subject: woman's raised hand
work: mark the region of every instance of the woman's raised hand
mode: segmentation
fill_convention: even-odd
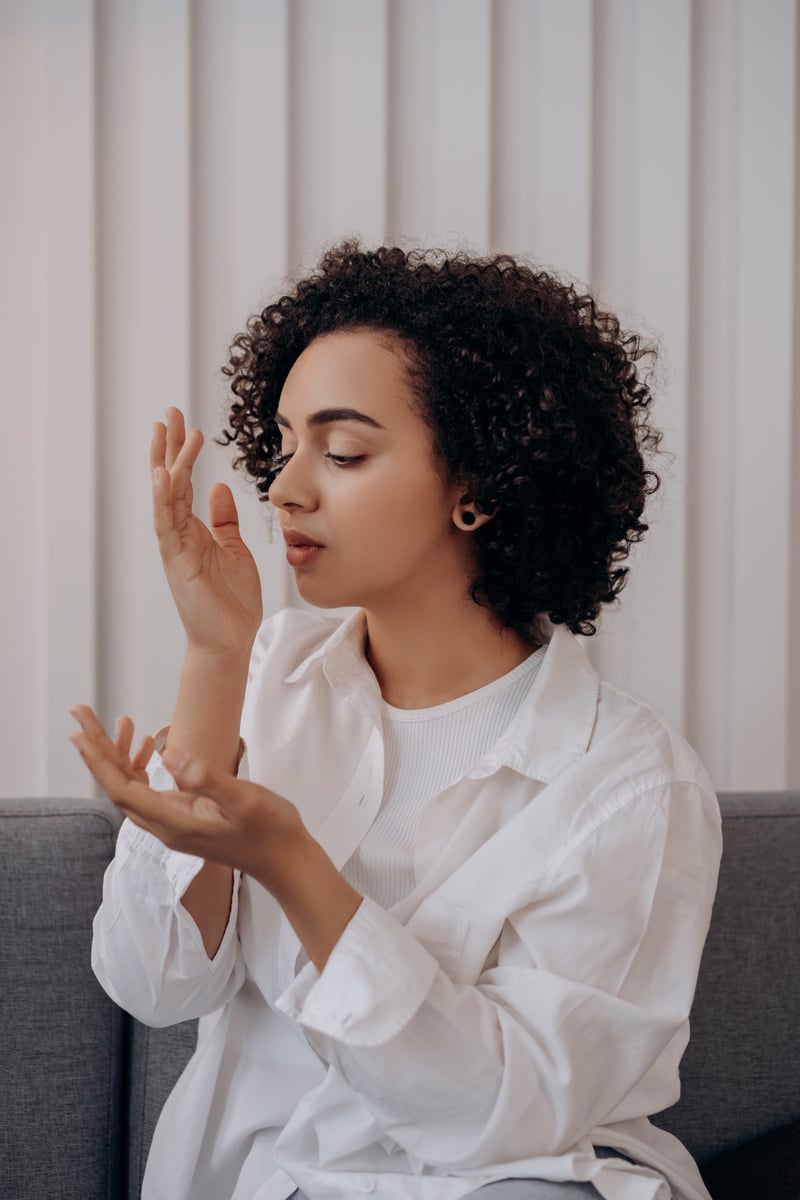
[[[173,406],[165,411],[166,422],[154,422],[150,453],[154,526],[167,580],[188,638],[189,649],[216,654],[248,654],[262,619],[261,585],[255,560],[240,536],[237,510],[230,488],[221,483],[211,486],[208,499],[209,527],[193,513],[192,471],[204,441],[200,429],[186,430],[182,412]]]

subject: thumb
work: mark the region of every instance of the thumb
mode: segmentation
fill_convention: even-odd
[[[216,542],[224,547],[241,541],[237,508],[231,490],[226,484],[216,483],[209,490],[208,504],[209,522],[212,534]]]
[[[199,759],[175,748],[163,752],[162,761],[172,774],[175,781],[181,790],[203,795],[217,801],[235,804],[240,795],[242,782],[232,775],[213,767]]]

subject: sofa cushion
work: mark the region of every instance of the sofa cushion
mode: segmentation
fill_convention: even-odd
[[[92,920],[101,897],[103,871],[112,856],[119,816],[109,801],[0,800],[0,1098],[0,1176],[4,1196],[27,1200],[58,1196],[60,1200],[103,1200],[120,1194],[120,1105],[122,1081],[121,1030],[123,1014],[105,995],[90,969]]]

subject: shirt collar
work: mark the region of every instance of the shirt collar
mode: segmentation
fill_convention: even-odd
[[[505,733],[467,775],[471,778],[483,778],[503,764],[543,783],[551,782],[587,751],[595,722],[599,692],[599,679],[586,650],[573,633],[564,625],[556,625],[530,691]]]
[[[330,673],[344,681],[354,670],[358,670],[367,665],[364,650],[366,631],[366,614],[364,609],[359,608],[345,618],[335,629],[332,634],[299,664],[285,679],[284,683],[293,683],[303,678],[315,663],[322,661],[326,676],[330,679]]]
[[[548,784],[587,751],[595,721],[599,691],[599,678],[584,647],[565,625],[556,625],[529,693],[520,709],[501,738],[468,773],[468,778],[483,779],[504,765]],[[366,612],[360,608],[343,620],[329,637],[299,664],[283,682],[292,683],[303,679],[317,663],[332,687],[379,722],[380,691],[374,674],[365,658]]]

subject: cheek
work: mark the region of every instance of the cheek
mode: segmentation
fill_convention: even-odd
[[[346,492],[341,493],[336,504],[336,523],[343,522],[344,529],[359,530],[362,536],[375,546],[380,546],[383,539],[395,536],[395,532],[409,514],[415,491],[415,484],[398,471],[381,471],[359,479],[352,477]]]
[[[377,495],[354,516],[351,528],[355,536],[353,548],[360,557],[373,564],[411,564],[416,560],[441,548],[446,524],[443,514],[441,498],[426,497],[416,490],[410,480],[408,486],[391,494]]]
[[[429,468],[422,469],[419,462],[406,460],[391,467],[360,478],[352,477],[352,486],[340,494],[336,506],[336,526],[343,534],[342,547],[352,551],[361,559],[366,555],[382,562],[414,557],[438,545],[446,534],[450,513],[448,501],[438,477]],[[350,545],[349,534],[354,539]]]

